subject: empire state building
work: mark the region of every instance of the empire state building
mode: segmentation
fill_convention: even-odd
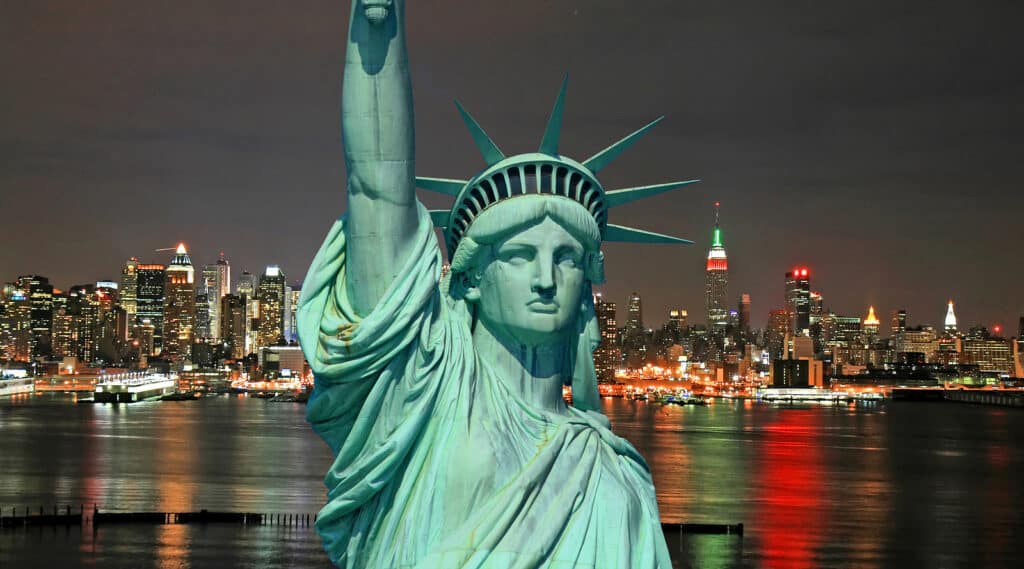
[[[726,306],[728,283],[728,262],[725,248],[722,243],[719,221],[719,212],[720,202],[715,202],[715,220],[713,238],[713,242],[708,254],[705,277],[706,291],[706,314],[708,329],[711,334],[719,336],[724,336],[727,324],[728,310]]]

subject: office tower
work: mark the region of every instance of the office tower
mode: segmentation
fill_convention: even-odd
[[[686,328],[688,319],[688,311],[684,309],[681,308],[677,309],[673,309],[669,311],[668,327],[675,332],[681,332]]]
[[[594,304],[597,323],[601,336],[601,341],[594,353],[594,364],[598,380],[602,382],[610,382],[614,381],[615,372],[621,361],[621,357],[617,339],[618,330],[616,316],[616,304],[612,302],[606,302],[599,292],[594,297]]]
[[[284,324],[284,331],[285,341],[289,344],[298,343],[298,332],[297,311],[300,295],[301,297],[301,283],[296,283],[292,285],[286,285],[285,289]]]
[[[743,293],[740,298],[738,310],[739,322],[739,330],[741,334],[746,335],[750,333],[750,328],[751,295],[747,293]]]
[[[247,271],[243,271],[238,280],[236,290],[236,294],[244,300],[246,313],[245,337],[243,350],[245,354],[255,353],[256,349],[256,327],[259,310],[259,306],[256,295],[256,277]]]
[[[193,338],[195,311],[195,274],[193,266],[184,244],[179,244],[175,255],[166,269],[163,321],[163,355],[174,362],[188,359]]]
[[[896,338],[906,330],[907,314],[906,310],[901,309],[892,312],[891,317],[891,323],[890,330],[892,338]]]
[[[785,274],[785,302],[786,310],[790,320],[789,330],[792,335],[808,335],[810,327],[811,292],[809,282],[809,270],[805,267],[797,267]]]
[[[126,262],[122,272],[120,291],[120,304],[125,311],[129,321],[133,323],[137,313],[138,283],[138,278],[139,260],[134,257],[130,257]]]
[[[71,317],[70,324],[72,330],[71,355],[78,358],[82,363],[91,364],[97,357],[97,335],[99,324],[100,303],[97,298],[95,285],[91,284],[73,285],[68,292],[67,310]]]
[[[726,251],[722,243],[719,221],[719,212],[720,202],[715,203],[715,220],[712,245],[708,253],[705,276],[706,294],[706,319],[709,333],[720,336],[724,335],[728,313],[726,302],[728,283],[728,263]]]
[[[205,278],[199,278],[196,283],[194,304],[195,308],[194,327],[194,337],[198,340],[213,339],[213,331],[211,328],[211,316],[212,308],[209,301],[210,295],[210,290],[206,285]]]
[[[67,293],[55,290],[53,298],[52,343],[52,354],[55,359],[74,356],[74,328],[73,317],[69,311]]]
[[[53,287],[46,277],[35,275],[19,276],[15,283],[18,288],[24,291],[31,305],[30,324],[29,350],[31,359],[50,357],[52,349],[51,331],[53,313],[52,309]]]
[[[208,320],[208,332],[205,337],[217,339],[220,337],[220,318],[221,298],[230,292],[230,266],[222,251],[216,263],[205,265],[202,272],[203,277],[201,283],[205,300],[205,305],[197,305],[197,319],[201,308],[205,308],[206,316]],[[199,293],[199,286],[197,288],[197,297]]]
[[[770,359],[774,360],[783,357],[785,348],[785,339],[788,334],[790,322],[789,313],[785,310],[770,310],[768,322],[765,331],[765,349],[770,353]]]
[[[94,332],[95,344],[94,359],[105,364],[113,364],[121,362],[125,339],[128,335],[127,313],[118,303],[118,284],[111,281],[99,281],[95,285],[90,301],[95,307],[95,315]]]
[[[219,335],[230,358],[239,359],[245,356],[246,340],[246,301],[244,297],[232,294],[228,294],[221,298],[220,307],[221,318]]]
[[[873,306],[870,306],[868,315],[863,321],[862,326],[863,332],[872,344],[877,339],[880,326],[880,322],[877,317]]]
[[[1015,363],[1013,357],[1013,350],[1010,341],[1000,338],[984,337],[988,334],[970,337],[962,341],[962,357],[960,363],[977,365],[980,372],[987,372],[1010,376],[1015,374]]]
[[[259,281],[258,288],[256,293],[259,306],[259,312],[257,330],[257,348],[280,345],[284,342],[284,312],[285,276],[278,266],[268,266]]]
[[[642,306],[642,301],[640,295],[634,291],[630,296],[628,301],[626,329],[628,333],[643,329]]]
[[[3,292],[4,302],[4,312],[2,325],[3,341],[3,350],[5,359],[23,362],[29,362],[32,358],[33,341],[32,326],[32,305],[29,292],[19,287],[14,282],[4,286]]]
[[[957,320],[954,311],[954,304],[951,298],[948,302],[947,312],[944,321],[944,330],[947,335],[956,335],[957,331]]]
[[[136,322],[148,321],[153,326],[152,343],[152,350],[148,355],[157,355],[163,348],[163,323],[165,292],[166,266],[161,264],[138,264],[137,269],[137,299]]]

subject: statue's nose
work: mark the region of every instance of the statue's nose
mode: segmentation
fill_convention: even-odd
[[[539,258],[536,267],[536,272],[532,284],[532,288],[536,291],[553,291],[555,287],[554,272],[554,266],[550,259]]]

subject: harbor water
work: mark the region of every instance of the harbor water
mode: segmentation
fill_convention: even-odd
[[[1024,560],[1024,486],[1017,473],[1024,472],[1024,447],[1017,441],[1024,430],[1024,411],[944,402],[825,406],[775,406],[720,399],[707,406],[665,406],[652,402],[606,399],[603,404],[616,432],[630,440],[647,459],[655,481],[664,522],[745,524],[744,536],[690,535],[670,540],[677,567],[1011,567]],[[110,511],[219,511],[312,514],[325,502],[321,479],[332,457],[304,420],[305,405],[234,396],[114,405],[76,405],[72,394],[36,394],[0,400],[0,508],[4,512],[67,504]],[[207,567],[330,568],[313,528],[300,526],[170,525],[86,526],[0,529],[0,567],[203,568]]]

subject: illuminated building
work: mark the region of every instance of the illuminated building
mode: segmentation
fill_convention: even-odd
[[[136,322],[148,321],[154,328],[152,340],[152,351],[146,355],[154,355],[159,353],[163,346],[163,324],[166,270],[166,266],[161,264],[138,264],[137,269],[137,299]]]
[[[222,251],[216,263],[205,265],[202,271],[201,287],[197,287],[197,300],[200,295],[204,296],[205,304],[201,305],[197,302],[197,329],[200,328],[198,321],[200,312],[205,311],[207,320],[204,324],[202,337],[216,339],[220,338],[220,318],[221,298],[230,293],[230,266]]]
[[[810,303],[809,316],[809,333],[814,343],[815,353],[824,353],[825,345],[827,341],[825,332],[823,296],[819,292],[811,291],[809,298]]]
[[[164,306],[163,315],[163,346],[162,355],[173,362],[188,359],[193,337],[195,312],[195,271],[184,244],[179,244],[175,255],[166,269]]]
[[[69,300],[67,293],[55,291],[53,298],[52,345],[54,358],[74,357],[74,341],[75,337],[74,318],[70,312],[68,304]]]
[[[131,329],[132,346],[134,351],[134,357],[139,363],[141,367],[145,367],[148,357],[154,353],[154,340],[156,329],[155,325],[148,319],[141,319],[134,324]]]
[[[246,316],[244,342],[243,350],[245,354],[254,353],[256,350],[256,325],[259,313],[259,306],[256,294],[256,283],[255,276],[247,271],[243,271],[238,280],[236,289],[236,293],[245,303]]]
[[[739,330],[740,334],[745,336],[750,333],[750,324],[751,296],[747,292],[741,295],[738,309],[739,323]]]
[[[8,360],[27,362],[31,361],[32,345],[32,305],[28,292],[12,283],[4,286],[4,311],[2,324],[4,357]]]
[[[91,364],[97,356],[97,335],[99,320],[99,311],[100,307],[95,294],[95,285],[89,284],[71,286],[68,295],[67,309],[71,316],[72,340],[71,345],[74,357],[87,364]]]
[[[594,353],[594,364],[598,379],[602,382],[613,382],[616,370],[621,362],[621,354],[618,345],[618,331],[616,315],[616,304],[612,302],[605,302],[601,294],[594,294],[594,304],[597,323],[601,336],[601,341]]]
[[[19,276],[14,285],[25,292],[31,305],[30,324],[31,333],[29,339],[31,359],[50,356],[52,349],[51,333],[53,312],[52,307],[53,287],[46,277],[35,275]]]
[[[897,357],[902,361],[916,361],[920,360],[927,364],[935,360],[935,353],[938,349],[937,334],[931,326],[906,327],[898,338],[896,344]],[[919,357],[909,357],[905,354],[919,354]]]
[[[846,346],[857,342],[862,334],[861,318],[857,317],[835,316],[836,329],[833,341],[842,342]]]
[[[668,328],[675,332],[681,332],[686,328],[688,319],[688,311],[680,308],[681,309],[673,309],[669,311]]]
[[[298,306],[298,302],[301,295],[301,283],[296,283],[293,285],[285,285],[284,324],[284,335],[286,343],[291,344],[298,343],[298,323],[296,314]]]
[[[787,310],[770,310],[768,321],[764,334],[765,336],[764,340],[765,348],[769,354],[769,360],[775,360],[780,358],[784,355],[786,339],[789,331],[789,316]]]
[[[810,299],[809,270],[805,267],[798,267],[785,274],[785,308],[789,318],[789,332],[795,335],[809,335],[810,323],[810,313],[811,303]]]
[[[722,243],[719,219],[719,212],[720,202],[715,203],[715,220],[712,245],[708,253],[705,276],[705,294],[706,320],[709,333],[718,336],[724,336],[727,324],[728,310],[726,306],[726,302],[728,287],[728,261],[726,251]]]
[[[890,333],[893,338],[898,338],[907,328],[906,321],[907,323],[907,310],[902,310],[893,311],[891,317]]]
[[[957,332],[957,320],[954,311],[954,304],[952,300],[949,299],[947,311],[944,321],[944,330],[947,335],[955,335]]]
[[[862,324],[863,328],[863,332],[870,344],[877,340],[880,326],[880,322],[875,314],[874,306],[870,306],[868,315],[864,320]]]
[[[239,359],[245,356],[246,340],[245,342],[247,317],[246,308],[246,298],[237,295],[227,294],[221,300],[221,317],[219,334],[221,341],[225,343],[226,350],[231,358]]]
[[[139,260],[134,257],[130,257],[126,262],[122,272],[120,291],[120,305],[125,311],[129,322],[134,323],[137,311],[138,283],[138,274]]]
[[[278,266],[268,266],[259,281],[257,296],[259,307],[256,344],[258,348],[280,345],[284,342],[283,328],[284,324],[285,276]]]
[[[93,355],[95,360],[108,364],[121,362],[125,339],[128,335],[127,316],[126,311],[117,304],[118,288],[116,283],[108,281],[101,281],[96,283],[90,301],[96,308],[94,325],[95,351]]]
[[[306,361],[299,346],[270,346],[261,348],[258,353],[258,363],[264,379],[291,378],[300,378],[305,375]]]
[[[961,359],[960,363],[977,365],[980,372],[990,372],[1009,376],[1015,374],[1015,363],[1013,357],[1013,351],[1009,341],[1001,338],[984,337],[965,338],[961,344]]]
[[[640,295],[634,291],[630,296],[627,310],[628,310],[626,326],[627,333],[643,329],[642,306],[642,301]]]

